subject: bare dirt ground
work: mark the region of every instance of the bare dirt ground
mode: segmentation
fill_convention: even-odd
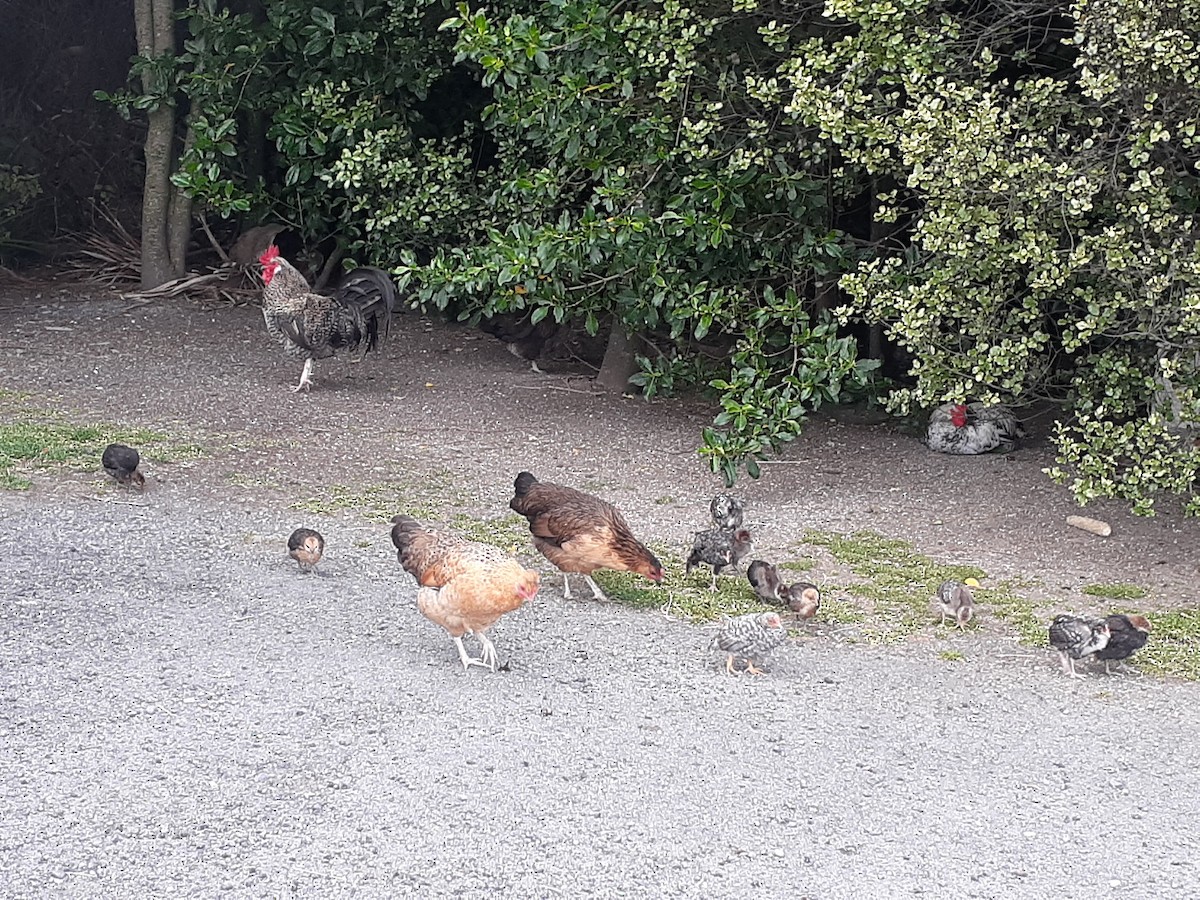
[[[0,386],[68,419],[154,428],[206,448],[202,459],[148,464],[145,496],[125,494],[93,473],[39,474],[31,492],[0,494],[0,745],[0,895],[7,896],[496,896],[899,896],[1196,896],[1197,686],[1139,677],[1066,681],[1048,654],[1022,647],[995,622],[947,641],[927,635],[885,647],[846,643],[818,629],[776,653],[770,676],[757,680],[720,675],[704,648],[712,632],[653,613],[561,600],[559,578],[545,577],[539,599],[493,629],[507,672],[462,672],[448,638],[416,614],[412,581],[397,567],[385,526],[351,510],[319,517],[290,507],[333,486],[391,485],[426,506],[441,492],[486,518],[504,515],[514,474],[522,469],[600,493],[620,506],[641,536],[685,547],[719,484],[693,452],[712,411],[699,404],[598,395],[582,373],[535,374],[486,336],[406,314],[383,353],[362,363],[319,362],[314,394],[292,394],[300,368],[269,343],[257,309],[135,303],[80,289],[15,284],[0,293]],[[1052,458],[1043,436],[1010,456],[956,458],[932,454],[896,427],[848,411],[818,418],[758,482],[739,483],[761,556],[796,545],[807,527],[844,533],[864,528],[907,539],[935,559],[979,565],[995,578],[1027,577],[1045,609],[1104,609],[1079,587],[1122,580],[1151,588],[1147,608],[1194,605],[1200,525],[1169,513],[1139,520],[1115,505],[1089,509],[1114,525],[1108,540],[1066,527],[1074,503],[1039,472]],[[297,524],[316,525],[330,541],[325,578],[300,578],[281,546]],[[965,653],[965,663],[940,658],[947,646]]]

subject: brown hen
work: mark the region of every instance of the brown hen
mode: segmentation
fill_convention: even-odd
[[[402,567],[415,577],[420,586],[417,595],[418,608],[425,617],[446,629],[454,640],[465,669],[475,664],[495,671],[497,659],[495,647],[484,632],[501,617],[536,596],[539,585],[539,573],[524,568],[519,562],[494,546],[471,541],[450,533],[426,527],[410,516],[399,515],[393,518],[392,540]],[[469,657],[463,642],[464,634],[475,634],[483,649],[479,658]]]
[[[569,487],[547,482],[539,482],[530,472],[521,472],[515,480],[510,508],[528,519],[535,547],[564,574],[564,597],[571,599],[569,573],[583,574],[596,599],[607,601],[608,597],[590,575],[600,568],[634,572],[659,583],[664,573],[661,563],[634,535],[620,512],[604,500]]]

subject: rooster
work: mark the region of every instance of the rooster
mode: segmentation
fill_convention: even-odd
[[[1101,650],[1109,643],[1110,629],[1106,621],[1067,615],[1060,615],[1055,618],[1049,627],[1049,641],[1051,646],[1058,651],[1064,674],[1078,678],[1084,677],[1075,672],[1074,661]]]
[[[738,616],[724,621],[719,632],[712,642],[711,648],[720,650],[726,654],[725,670],[730,674],[735,674],[735,658],[745,659],[747,666],[745,670],[750,675],[760,675],[763,671],[755,667],[755,660],[759,661],[785,640],[786,632],[780,615],[776,611]]]
[[[935,409],[931,415],[926,432],[926,444],[930,449],[944,453],[962,455],[977,455],[997,450],[1007,452],[1015,448],[1020,438],[1025,437],[1025,430],[1017,418],[1005,407],[988,405],[976,402],[971,404],[949,403]]]
[[[602,568],[638,573],[655,582],[660,582],[664,576],[663,566],[651,551],[636,539],[621,513],[606,501],[566,486],[538,481],[530,472],[521,472],[514,481],[514,495],[509,504],[511,509],[527,518],[535,547],[563,573],[564,598],[571,599],[569,573],[583,574],[596,600],[607,601],[608,597],[590,575],[596,570]]]
[[[973,617],[974,607],[974,599],[971,588],[979,588],[979,582],[973,578],[968,578],[962,582],[955,580],[947,580],[938,587],[937,598],[942,626],[948,617],[954,619],[959,629],[964,629]]]
[[[535,597],[539,587],[539,575],[492,545],[470,541],[453,534],[425,527],[408,515],[399,515],[393,518],[392,540],[401,566],[416,578],[419,586],[417,597],[418,609],[429,620],[443,627],[454,639],[464,670],[474,665],[496,670],[497,656],[494,645],[484,632],[501,617]],[[479,658],[469,656],[462,641],[465,634],[475,634],[483,648]]]
[[[273,244],[260,257],[264,286],[262,302],[263,314],[268,333],[281,344],[288,355],[305,360],[300,380],[293,391],[307,391],[311,389],[314,360],[332,357],[339,348],[357,352],[360,360],[367,352],[377,349],[386,337],[397,296],[394,282],[387,273],[377,268],[362,267],[349,272],[333,298],[313,292],[304,276],[281,256],[277,247]]]
[[[317,565],[322,557],[325,544],[324,539],[320,533],[314,530],[306,528],[296,528],[290,536],[287,543],[289,554],[298,564],[301,573],[307,574],[315,571]]]
[[[1110,661],[1120,661],[1128,658],[1147,643],[1151,626],[1149,621],[1142,615],[1124,615],[1114,614],[1106,617],[1105,621],[1109,629],[1109,641],[1093,655],[1095,659],[1105,661],[1105,674],[1111,674]]]
[[[137,450],[122,444],[114,443],[108,445],[103,452],[101,462],[106,472],[121,484],[127,486],[135,486],[144,491],[145,479],[139,468],[140,462],[140,456]]]
[[[772,564],[763,560],[755,559],[749,565],[747,571],[747,578],[757,597],[764,602],[778,604],[785,604],[785,588],[777,568]]]
[[[736,530],[716,529],[696,532],[691,552],[686,561],[685,573],[689,575],[693,567],[702,564],[710,565],[713,571],[710,590],[715,591],[717,587],[717,578],[724,567],[735,567],[751,550],[751,536],[748,530],[740,528]]]

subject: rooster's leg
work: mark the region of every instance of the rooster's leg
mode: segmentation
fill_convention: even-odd
[[[764,674],[762,670],[755,667],[752,659],[747,658],[747,665],[746,672],[751,675],[759,675]]]
[[[565,599],[572,599],[571,589],[570,588],[569,575],[564,570],[563,575],[563,595]]]
[[[736,674],[734,666],[734,654],[728,654],[726,661],[726,665],[725,667],[728,674]]]
[[[454,638],[460,658],[464,666],[464,669],[468,669],[472,665],[477,665],[483,667],[489,667],[487,663],[482,659],[477,659],[469,656],[465,648],[462,637],[460,636]]]
[[[714,567],[711,581],[710,590],[714,592],[717,590],[717,569],[718,568]]]
[[[590,575],[584,575],[585,579],[593,592],[594,599],[604,602],[608,602],[609,598],[600,587],[593,579]]]
[[[292,390],[296,392],[303,391],[307,392],[311,389],[312,379],[313,361],[311,357],[305,360],[299,383]]]

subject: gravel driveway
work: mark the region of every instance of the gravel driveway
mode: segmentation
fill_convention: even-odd
[[[562,600],[559,579],[545,576],[539,598],[492,629],[505,671],[462,670],[449,637],[417,614],[413,581],[398,568],[385,526],[347,514],[303,522],[280,498],[289,488],[237,491],[216,476],[230,458],[316,479],[340,453],[368,471],[440,460],[484,503],[505,494],[510,474],[484,482],[480,447],[505,474],[522,462],[611,468],[672,486],[701,511],[713,484],[680,449],[696,419],[684,408],[634,406],[618,419],[610,401],[550,389],[521,425],[469,431],[463,421],[504,421],[469,407],[497,383],[542,384],[493,346],[460,367],[479,383],[433,422],[419,399],[431,376],[416,365],[386,388],[395,405],[384,430],[361,408],[373,389],[364,367],[348,383],[334,362],[308,408],[285,390],[296,374],[257,334],[253,310],[202,312],[172,310],[183,322],[170,334],[165,311],[121,313],[119,304],[63,304],[4,311],[8,333],[44,342],[7,358],[0,387],[27,389],[37,402],[157,427],[184,418],[196,428],[274,427],[281,445],[187,467],[162,467],[143,496],[80,475],[0,497],[0,891],[3,897],[311,897],[360,896],[964,898],[1194,898],[1200,894],[1200,686],[1132,676],[1067,681],[1050,655],[983,632],[964,637],[967,661],[950,662],[919,641],[878,647],[803,636],[775,652],[767,677],[727,677],[706,649],[712,630],[614,605]],[[867,497],[855,472],[810,501],[785,486],[796,472],[754,486],[761,513],[779,533],[870,506],[882,522],[920,519],[921,500],[895,511]],[[1175,521],[1064,562],[1047,577],[1067,584],[1100,561],[1117,567],[1131,548],[1186,543],[1194,533]],[[318,524],[330,545],[321,576],[300,576],[283,548],[295,524]],[[448,353],[459,332],[434,330],[432,350],[414,319],[411,341],[393,356]],[[986,561],[1003,552],[968,529],[953,537],[953,552]],[[1048,544],[1036,523],[1059,518],[1052,499],[1012,544]],[[668,511],[629,509],[646,530],[677,528]],[[551,408],[560,439],[548,448],[531,422]],[[1161,571],[1178,582],[1195,560],[1175,553]],[[516,386],[507,393],[515,411],[539,396]],[[569,432],[584,427],[607,429],[600,446]],[[304,408],[327,411],[318,429],[295,417]],[[182,371],[173,397],[158,397],[169,371]],[[118,315],[144,318],[119,332],[109,331]],[[651,456],[641,430],[660,434]],[[446,459],[453,442],[467,462]]]

